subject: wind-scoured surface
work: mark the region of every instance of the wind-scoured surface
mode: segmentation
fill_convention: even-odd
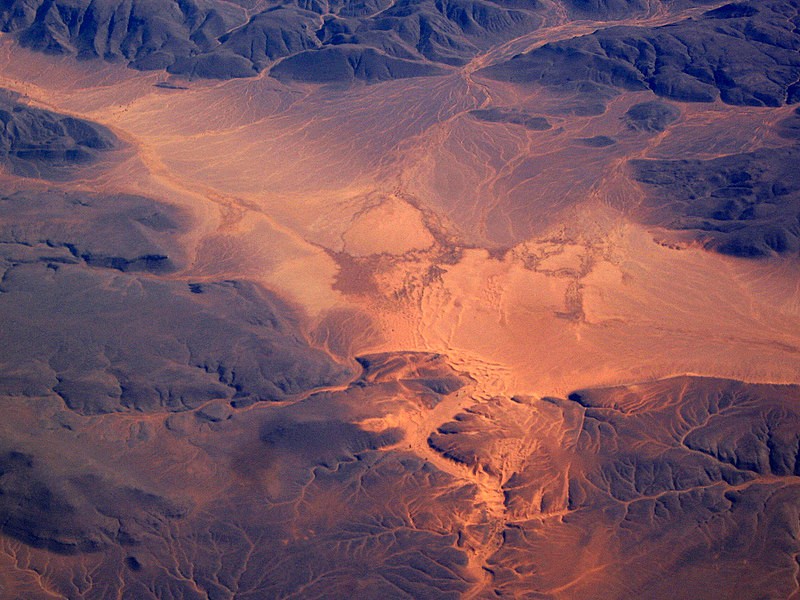
[[[360,598],[743,599],[800,597],[800,238],[798,2],[303,2],[25,2],[0,3],[0,243],[0,597],[90,599]]]

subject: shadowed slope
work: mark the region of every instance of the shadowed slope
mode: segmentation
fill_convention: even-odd
[[[610,27],[585,36],[552,43],[480,71],[486,76],[498,80],[526,84],[538,83],[555,89],[584,91],[591,102],[594,88],[607,86],[626,91],[651,90],[661,97],[688,102],[712,102],[718,98],[726,103],[736,105],[773,106],[800,101],[800,88],[797,83],[800,73],[799,42],[796,33],[798,7],[796,2],[771,1],[735,4],[706,13],[702,18],[685,20],[663,27]]]
[[[348,372],[303,340],[289,308],[269,293],[250,283],[233,281],[215,282],[163,281],[135,273],[167,273],[183,260],[176,238],[187,221],[178,211],[143,197],[24,191],[0,200],[4,209],[0,224],[0,263],[2,270],[0,309],[5,318],[0,365],[5,375],[0,393],[30,395],[58,394],[69,408],[85,415],[129,409],[144,411],[186,410],[214,398],[237,398],[238,402],[281,399],[317,387],[334,384],[346,378]]]
[[[119,2],[4,0],[0,5],[0,28],[15,34],[24,45],[40,51],[127,62],[133,68],[145,70],[164,69],[181,76],[223,79],[253,76],[288,56],[287,65],[279,64],[273,73],[280,78],[314,82],[348,82],[355,78],[369,81],[443,74],[442,65],[463,66],[480,52],[532,31],[564,12],[580,18],[618,19],[651,13],[659,5],[641,0],[619,0],[596,2],[571,1],[561,3],[472,0],[422,0],[330,2],[323,0],[259,3],[250,8],[220,0],[138,0]],[[665,3],[673,9],[694,3],[683,1]]]
[[[101,125],[33,107],[21,102],[18,94],[0,88],[0,161],[16,175],[49,179],[60,179],[72,175],[77,167],[96,162],[102,154],[121,145],[112,132]]]
[[[677,232],[678,236],[692,236],[706,246],[723,253],[742,257],[757,258],[778,254],[797,255],[800,250],[800,178],[796,166],[800,158],[800,149],[794,148],[764,149],[751,153],[733,155],[709,160],[639,160],[631,163],[635,179],[645,184],[651,192],[645,202],[643,220],[649,224],[658,225]]]

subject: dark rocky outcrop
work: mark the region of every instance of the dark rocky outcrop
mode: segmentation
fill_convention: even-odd
[[[722,253],[748,258],[766,257],[776,254],[797,255],[800,250],[800,175],[796,167],[800,158],[800,148],[766,148],[754,152],[731,155],[709,160],[642,160],[630,161],[634,178],[645,185],[648,192],[640,217],[645,223],[662,227],[693,237],[708,247]]]
[[[186,512],[186,507],[150,492],[113,481],[109,478],[92,472],[61,477],[52,472],[52,468],[62,469],[63,465],[54,465],[50,460],[17,450],[0,451],[0,532],[36,548],[42,548],[58,554],[98,553],[112,545],[135,545],[145,534],[154,532],[154,523],[182,518]]]
[[[345,379],[348,372],[320,351],[312,349],[298,331],[290,309],[272,295],[250,283],[234,281],[196,283],[153,279],[143,275],[169,273],[184,261],[176,236],[185,228],[186,218],[180,211],[139,196],[38,192],[27,190],[0,199],[3,217],[0,223],[0,310],[4,323],[0,355],[0,394],[34,396],[57,394],[69,408],[84,415],[124,410],[151,411],[185,411],[213,398],[275,400]]]
[[[279,63],[274,73],[284,79],[319,82],[364,80],[368,81],[442,74],[442,66],[462,66],[483,50],[538,28],[556,7],[536,0],[399,0],[391,3],[384,0],[293,0],[271,4],[253,15],[244,10],[250,4],[210,0],[8,0],[1,0],[0,5],[0,30],[15,34],[23,45],[39,51],[124,62],[139,70],[165,70],[181,76],[223,79],[252,76]],[[591,2],[568,0],[563,9],[575,18],[621,19],[634,14],[645,14],[652,8],[642,0],[605,0]],[[292,59],[285,67],[278,61],[288,57]],[[670,2],[671,7],[690,3]]]
[[[655,133],[663,131],[672,123],[678,119],[680,115],[680,111],[677,107],[663,102],[655,101],[634,104],[624,115],[624,120],[629,128],[638,131],[649,133]]]
[[[23,102],[20,96],[12,92],[0,89],[0,163],[17,175],[50,179],[59,179],[70,176],[77,167],[95,162],[104,153],[121,145],[112,132],[98,124],[33,107]]]
[[[489,78],[526,84],[539,84],[563,91],[576,91],[581,84],[589,83],[629,91],[652,90],[656,95],[681,102],[712,102],[718,99],[732,105],[776,106],[800,101],[800,88],[797,83],[800,73],[800,38],[796,33],[798,14],[798,3],[773,0],[769,2],[746,2],[711,11],[701,18],[685,20],[661,27],[609,27],[585,36],[547,44],[526,54],[517,55],[508,61],[484,69],[480,72]],[[586,102],[592,101],[590,94],[586,94]]]

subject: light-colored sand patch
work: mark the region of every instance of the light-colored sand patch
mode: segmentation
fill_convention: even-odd
[[[400,255],[410,251],[428,248],[433,244],[434,238],[425,226],[420,211],[397,197],[390,197],[379,205],[369,209],[359,216],[353,225],[343,236],[346,252],[355,256],[363,256],[382,253]]]
[[[608,231],[606,237],[582,244],[565,240],[565,249],[554,262],[542,261],[553,270],[526,263],[515,251],[498,260],[484,250],[467,250],[456,265],[439,265],[440,275],[431,279],[429,267],[404,263],[376,277],[384,301],[371,303],[371,310],[381,323],[388,340],[382,348],[409,348],[446,353],[455,364],[462,363],[478,378],[483,395],[523,393],[538,395],[566,394],[577,388],[659,378],[685,373],[734,378],[747,381],[785,383],[795,381],[800,368],[800,316],[796,302],[784,301],[792,274],[775,271],[766,279],[755,274],[763,269],[758,263],[725,257],[698,249],[676,250],[660,246],[644,228],[628,224]],[[528,241],[528,250],[536,254],[537,242]],[[553,250],[551,238],[539,248]]]

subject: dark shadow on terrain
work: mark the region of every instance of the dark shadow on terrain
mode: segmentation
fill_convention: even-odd
[[[492,79],[523,84],[540,84],[561,91],[580,91],[583,85],[587,105],[595,102],[590,85],[628,91],[652,90],[658,96],[682,102],[712,102],[719,99],[730,105],[775,106],[800,102],[800,40],[797,35],[798,8],[795,2],[773,0],[768,2],[754,1],[729,5],[709,12],[699,19],[689,19],[661,27],[609,27],[585,36],[547,44],[528,53],[515,56],[508,61],[483,69],[480,73]]]
[[[0,162],[13,173],[20,176],[54,180],[67,178],[79,167],[97,162],[103,153],[118,148],[121,144],[110,130],[98,124],[32,107],[20,101],[21,97],[13,92],[0,89]]]

